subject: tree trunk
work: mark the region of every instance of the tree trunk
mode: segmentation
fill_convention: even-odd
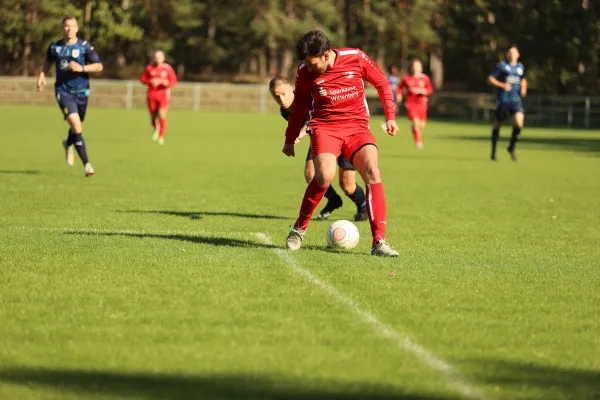
[[[364,15],[363,18],[364,30],[362,48],[363,50],[368,51],[371,40],[371,28],[370,24],[371,24],[370,18],[371,14],[371,0],[363,0],[363,11]]]
[[[28,76],[30,71],[31,65],[31,59],[32,37],[31,30],[33,26],[37,23],[37,0],[33,0],[29,2],[26,13],[26,25],[27,25],[24,36],[24,46],[22,58],[22,76]]]
[[[443,52],[442,48],[438,46],[430,55],[430,63],[431,79],[433,87],[437,90],[443,87],[444,77]]]
[[[83,18],[83,24],[84,30],[83,34],[84,34],[86,39],[91,40],[92,29],[91,25],[92,21],[92,9],[93,1],[91,0],[85,0],[85,14]]]
[[[280,74],[285,77],[289,77],[288,78],[292,77],[295,71],[292,70],[293,65],[294,61],[294,56],[292,50],[287,47],[283,50],[283,51],[281,67],[281,71]]]
[[[403,74],[406,74],[408,70],[408,22],[406,17],[401,17],[399,33],[400,34],[401,54],[401,69]]]
[[[216,28],[216,24],[215,19],[212,14],[212,10],[210,8],[206,17],[207,27],[207,41],[211,50],[215,46]],[[213,63],[210,63],[205,69],[206,73],[211,74],[213,71]]]
[[[268,41],[268,69],[271,75],[276,75],[280,74],[280,68],[278,56],[279,56],[277,46],[276,40],[273,33],[269,33]]]
[[[376,57],[376,62],[383,71],[386,71],[386,65],[385,61],[386,51],[385,47],[386,43],[385,36],[385,18],[380,18],[378,22],[377,32],[378,32],[377,38],[378,38]]]
[[[267,58],[267,52],[265,48],[261,48],[258,58],[258,62],[259,74],[260,77],[264,77],[268,75]]]

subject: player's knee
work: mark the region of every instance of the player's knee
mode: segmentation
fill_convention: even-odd
[[[314,178],[320,186],[329,186],[333,180],[335,176],[335,170],[331,171],[328,169],[322,169],[315,172]]]
[[[314,177],[314,171],[310,169],[306,168],[304,171],[304,176],[307,183],[309,183]]]
[[[340,173],[339,178],[339,182],[340,186],[346,195],[349,195],[355,192],[356,188],[356,180],[353,173],[348,174],[344,173]]]
[[[377,183],[381,182],[381,178],[380,171],[379,167],[372,165],[366,165],[363,169],[361,174],[366,183],[370,184],[373,183]]]

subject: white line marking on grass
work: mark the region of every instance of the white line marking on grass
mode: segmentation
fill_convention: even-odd
[[[194,235],[217,236],[233,236],[252,235],[252,232],[225,232],[203,231],[162,230],[130,230],[97,228],[73,227],[60,228],[54,227],[39,227],[17,226],[7,226],[5,227],[0,227],[0,231],[28,231],[51,232],[60,232],[87,233],[134,235]]]
[[[449,387],[466,397],[472,399],[484,399],[483,394],[471,383],[464,378],[457,369],[425,348],[411,340],[408,336],[397,331],[383,323],[373,314],[360,308],[357,303],[350,298],[340,292],[337,288],[330,284],[321,280],[299,264],[289,251],[281,248],[273,248],[279,257],[297,274],[334,298],[337,302],[346,306],[359,318],[373,327],[378,333],[392,341],[401,348],[414,355],[434,370],[442,373],[448,381]],[[265,244],[270,245],[274,245],[272,239],[266,234],[260,232],[254,234]]]

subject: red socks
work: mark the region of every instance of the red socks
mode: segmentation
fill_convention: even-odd
[[[329,186],[321,186],[313,179],[308,185],[300,209],[300,215],[296,222],[295,227],[305,231],[315,210],[322,199]]]
[[[167,124],[167,120],[162,118],[159,120],[160,132],[159,137],[164,138],[165,133]]]
[[[413,128],[412,131],[415,142],[418,147],[420,147],[422,144],[421,133],[419,129],[417,128]]]
[[[386,223],[386,205],[384,192],[382,183],[377,183],[375,184],[366,184],[367,194],[366,198],[367,204],[367,210],[373,238],[373,244],[385,239]]]

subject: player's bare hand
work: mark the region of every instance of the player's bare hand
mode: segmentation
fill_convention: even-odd
[[[45,88],[46,84],[45,74],[40,74],[37,81],[37,88],[39,92],[43,92]]]
[[[508,83],[505,83],[504,86],[504,90],[507,91],[511,91],[512,89],[512,84]]]
[[[386,133],[391,136],[395,136],[399,129],[397,125],[395,120],[390,120],[386,121]]]
[[[282,152],[289,157],[294,157],[295,155],[295,148],[294,144],[289,144],[285,143],[283,147]]]
[[[520,89],[520,96],[522,97],[526,97],[527,93],[527,89],[526,88],[522,86]]]
[[[152,78],[150,81],[150,83],[152,87],[156,87],[160,85],[162,80],[163,79],[157,78]]]
[[[73,72],[83,72],[83,66],[80,64],[74,61],[71,61],[68,65],[68,69]]]

